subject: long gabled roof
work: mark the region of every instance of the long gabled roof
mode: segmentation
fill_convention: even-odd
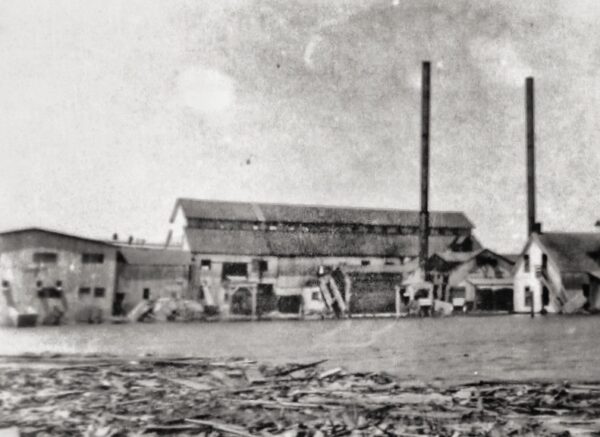
[[[563,232],[544,232],[543,234],[533,234],[548,252],[548,256],[552,259],[561,272],[590,272],[597,271],[600,267],[600,233],[596,232],[583,233]]]
[[[195,253],[241,255],[272,256],[322,256],[391,257],[417,256],[419,252],[419,236],[395,234],[345,233],[335,232],[265,231],[200,229],[189,228],[185,230],[187,241],[191,251]],[[430,236],[429,241],[429,249],[430,253],[446,250],[457,238],[453,236]]]
[[[328,224],[353,224],[403,226],[419,226],[419,212],[406,210],[365,208],[316,205],[283,204],[200,200],[183,198],[177,200],[171,219],[173,221],[179,206],[187,218],[210,220],[225,220],[259,222]],[[470,229],[474,227],[468,218],[461,212],[445,212],[435,211],[430,213],[430,226],[436,228],[444,227],[451,228]]]

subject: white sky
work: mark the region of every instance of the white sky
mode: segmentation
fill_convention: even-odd
[[[600,153],[598,149],[600,126],[600,40],[599,35],[600,1],[541,0],[524,2],[403,0],[173,1],[46,1],[0,0],[0,225],[0,229],[36,225],[105,238],[115,233],[153,240],[164,240],[171,209],[177,197],[334,204],[415,209],[419,208],[419,101],[420,61],[433,61],[431,208],[466,211],[483,243],[501,251],[518,251],[525,237],[525,175],[524,76],[532,74],[536,79],[538,216],[545,229],[592,230],[600,209]]]

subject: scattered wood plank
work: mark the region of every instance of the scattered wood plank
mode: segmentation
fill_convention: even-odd
[[[243,429],[243,428],[232,425],[224,424],[216,422],[206,420],[190,419],[186,419],[186,423],[187,422],[195,424],[208,426],[218,431],[221,431],[227,433],[244,437],[257,437],[259,436],[250,433]]]

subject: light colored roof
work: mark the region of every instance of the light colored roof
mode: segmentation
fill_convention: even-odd
[[[26,227],[28,228],[23,228],[4,231],[0,233],[0,238],[4,237],[8,237],[21,235],[26,234],[45,234],[52,235],[56,237],[67,238],[100,245],[113,247],[115,246],[105,241],[81,236],[54,230],[47,229],[39,227]]]
[[[127,264],[136,265],[190,265],[192,261],[192,254],[189,252],[177,250],[165,249],[133,248],[120,247],[119,252]]]
[[[419,212],[406,210],[365,208],[316,205],[280,204],[184,199],[178,199],[171,219],[173,221],[178,207],[182,207],[185,217],[208,220],[223,220],[261,222],[329,224],[353,224],[403,226],[419,226]],[[472,229],[473,225],[463,212],[445,212],[431,211],[430,216],[430,226],[434,228],[444,227],[449,228]]]
[[[197,229],[187,228],[186,237],[191,251],[195,253],[217,254],[277,256],[321,256],[392,257],[417,256],[419,252],[419,238],[415,235],[358,233],[320,232],[284,231],[219,230],[215,229]],[[456,238],[454,236],[429,236],[429,253],[446,250]]]

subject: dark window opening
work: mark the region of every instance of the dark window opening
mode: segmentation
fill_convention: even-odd
[[[549,296],[549,292],[548,288],[544,286],[542,292],[542,306],[546,306],[549,305],[550,301]]]
[[[206,270],[210,270],[212,265],[211,260],[209,259],[202,259],[201,262],[201,269]]]
[[[228,276],[243,277],[247,277],[247,273],[248,267],[247,263],[223,263],[223,267],[222,276],[224,280]]]
[[[362,260],[361,263],[362,266],[366,266],[370,265],[370,261],[368,260]]]
[[[82,263],[85,264],[100,264],[104,262],[104,256],[103,254],[91,253],[85,253],[83,254],[82,255]]]
[[[48,289],[48,297],[50,298],[57,299],[61,299],[62,297],[62,290],[52,287]]]
[[[87,287],[80,287],[78,291],[79,296],[82,297],[91,295],[91,288]]]
[[[524,255],[523,259],[524,261],[524,272],[529,272],[530,270],[530,264],[529,255]]]
[[[258,270],[261,274],[267,272],[268,270],[268,262],[265,260],[259,260],[258,263]]]
[[[148,288],[144,288],[143,291],[143,298],[144,300],[148,300],[150,297],[150,289]]]
[[[542,271],[546,271],[548,262],[548,258],[546,254],[543,254],[542,257]]]
[[[95,288],[94,289],[94,297],[99,298],[105,297],[105,288],[97,287]]]
[[[36,263],[56,263],[59,256],[55,253],[47,252],[39,252],[33,254],[33,261]]]
[[[38,298],[44,299],[49,298],[54,299],[58,299],[62,298],[62,290],[58,289],[54,287],[45,287],[37,290],[37,294]]]

